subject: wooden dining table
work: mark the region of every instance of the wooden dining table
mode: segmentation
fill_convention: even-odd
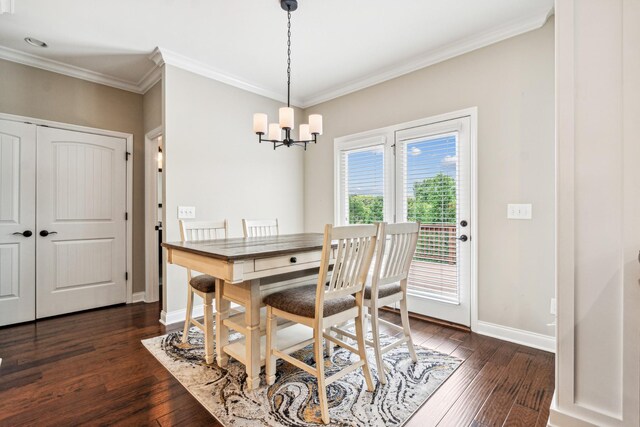
[[[260,385],[260,370],[265,361],[265,322],[261,312],[264,297],[274,292],[315,282],[320,265],[323,242],[323,235],[319,233],[303,233],[268,237],[234,238],[203,241],[171,242],[162,244],[167,251],[169,263],[216,277],[216,361],[221,366],[225,366],[230,356],[244,364],[246,368],[248,388],[255,389]],[[278,341],[285,346],[311,338],[312,330],[302,325],[286,325],[279,325]],[[243,306],[245,311],[234,315],[231,310],[231,302]],[[244,337],[229,342],[229,330],[237,331]]]

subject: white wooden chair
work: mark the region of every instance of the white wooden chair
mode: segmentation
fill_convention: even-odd
[[[327,385],[362,366],[368,390],[373,391],[374,387],[367,359],[363,330],[363,294],[364,286],[376,245],[378,225],[356,225],[335,228],[331,225],[326,225],[325,230],[320,269],[317,283],[271,294],[264,298],[264,302],[267,306],[266,369],[267,384],[275,383],[276,360],[281,358],[311,374],[317,378],[321,414],[323,423],[330,423],[326,390]],[[358,355],[360,360],[325,379],[324,367],[323,337]],[[277,339],[277,322],[279,318],[305,325],[313,329],[313,338],[287,348],[278,348]],[[355,318],[357,347],[323,333],[331,326]],[[289,355],[293,352],[311,343],[314,347],[315,367],[311,366]],[[332,240],[338,240],[334,268],[328,280],[330,259],[333,251]]]
[[[211,276],[204,274],[193,276],[191,270],[187,268],[188,284],[188,290],[186,316],[182,339],[183,344],[187,344],[189,328],[192,324],[200,329],[204,332],[205,340],[205,360],[207,364],[213,363],[214,357],[213,312],[213,302],[215,298],[216,287],[220,285],[219,280]],[[221,238],[226,238],[228,234],[228,223],[226,219],[222,221],[179,221],[182,241],[214,240]],[[204,302],[204,325],[193,318],[193,306],[194,294],[200,296]]]
[[[258,237],[275,236],[279,235],[279,228],[277,219],[260,220],[255,220],[243,219],[242,221],[244,237]]]
[[[388,224],[384,226],[385,233],[380,235],[378,240],[379,252],[382,256],[376,257],[370,283],[364,287],[364,305],[370,313],[364,315],[371,321],[373,341],[366,340],[366,344],[374,348],[379,379],[382,384],[386,384],[386,375],[382,355],[406,341],[412,362],[417,362],[417,357],[411,336],[407,305],[407,281],[410,267],[416,248],[420,225],[416,223],[401,223],[397,224]],[[401,319],[402,327],[379,318],[378,313],[379,307],[400,302]],[[402,338],[382,348],[380,342],[380,323],[402,332]],[[353,339],[355,335],[337,327],[332,327],[330,332],[336,332],[338,336],[344,335]]]

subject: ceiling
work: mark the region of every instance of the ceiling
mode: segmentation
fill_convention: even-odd
[[[14,2],[13,13],[0,14],[0,57],[142,93],[157,80],[157,67],[149,55],[158,47],[164,61],[276,99],[286,99],[286,13],[279,7],[279,0],[20,0]],[[304,107],[380,82],[541,26],[553,9],[553,0],[299,0],[299,9],[292,14],[292,95],[294,104]],[[49,48],[32,47],[23,40],[28,36],[45,41]]]

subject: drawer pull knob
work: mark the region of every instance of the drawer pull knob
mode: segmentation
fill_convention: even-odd
[[[295,263],[297,262],[297,258],[295,257],[291,257],[290,260],[291,263]]]

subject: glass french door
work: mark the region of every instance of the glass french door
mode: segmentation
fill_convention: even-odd
[[[395,131],[396,164],[395,169],[395,218],[397,222],[417,221],[421,224],[418,244],[408,279],[408,303],[409,311],[460,324],[470,326],[471,243],[473,225],[470,217],[471,199],[470,119],[466,117],[437,123]]]

